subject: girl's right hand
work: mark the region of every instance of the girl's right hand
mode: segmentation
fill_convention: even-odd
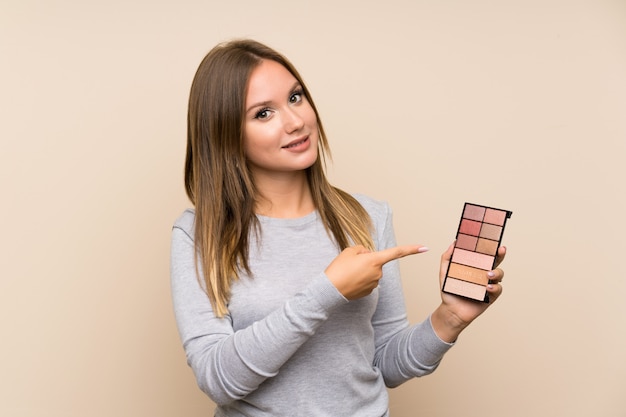
[[[325,272],[330,281],[345,298],[349,300],[357,299],[368,295],[378,286],[378,282],[382,276],[382,268],[387,262],[407,256],[428,251],[428,248],[420,245],[410,245],[398,246],[375,252],[370,251],[364,247],[359,245],[344,249],[330,264],[326,269]]]

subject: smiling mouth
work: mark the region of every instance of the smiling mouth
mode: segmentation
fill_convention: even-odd
[[[304,143],[308,140],[308,137],[303,139],[289,144],[290,145],[283,146],[283,148],[287,149],[296,147]]]

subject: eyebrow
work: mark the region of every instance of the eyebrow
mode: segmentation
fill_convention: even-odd
[[[245,111],[246,114],[250,112],[252,110],[259,107],[267,107],[272,101],[270,100],[266,100],[268,101],[264,101],[256,103],[248,107]],[[299,88],[302,88],[301,83],[297,80],[296,80],[290,90],[290,94],[292,93]]]

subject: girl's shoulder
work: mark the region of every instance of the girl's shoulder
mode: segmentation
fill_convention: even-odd
[[[368,213],[372,219],[375,224],[378,221],[386,219],[391,213],[391,209],[388,203],[385,201],[378,200],[366,195],[362,194],[355,193],[351,194],[363,207]]]
[[[174,223],[173,228],[180,229],[188,235],[193,238],[194,234],[195,220],[195,209],[191,208],[187,208],[189,209],[184,210],[182,214],[176,219]]]

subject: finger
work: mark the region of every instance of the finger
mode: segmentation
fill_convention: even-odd
[[[501,246],[498,250],[496,255],[496,259],[495,264],[496,266],[500,264],[504,259],[506,255],[506,248],[505,246]]]
[[[453,241],[449,246],[446,251],[442,254],[441,259],[443,261],[448,261],[451,259],[454,249],[456,241]]]
[[[488,272],[487,274],[489,281],[489,283],[499,283],[503,280],[504,276],[504,271],[501,269],[497,268],[493,270]]]
[[[489,294],[489,302],[490,304],[494,302],[502,293],[503,289],[501,285],[499,284],[488,284],[487,287],[487,291]]]
[[[382,265],[393,260],[401,258],[406,256],[425,252],[429,250],[427,247],[420,245],[404,245],[402,246],[398,246],[382,250],[374,253],[379,264]]]
[[[449,264],[451,260],[454,250],[456,241],[453,241],[449,246],[445,252],[441,255],[440,270],[440,275],[439,273],[440,281],[440,285],[442,285],[443,280],[447,272]]]

